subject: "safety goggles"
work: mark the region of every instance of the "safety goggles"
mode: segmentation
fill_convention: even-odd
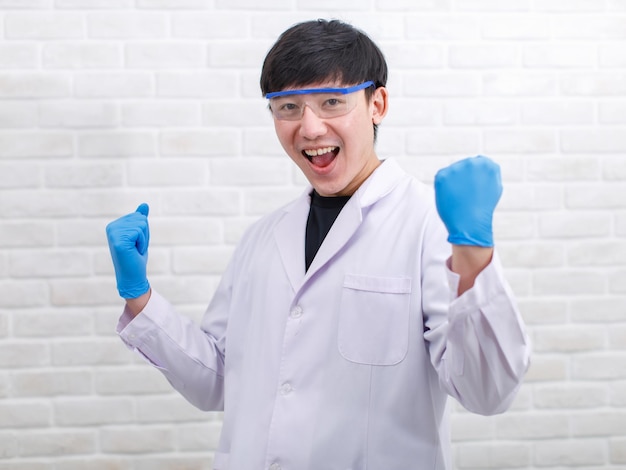
[[[374,85],[374,81],[368,81],[354,86],[342,88],[319,88],[288,90],[269,93],[265,95],[269,102],[270,109],[274,117],[279,120],[295,121],[302,118],[306,105],[320,118],[328,119],[344,115],[355,109],[358,99],[356,92]]]

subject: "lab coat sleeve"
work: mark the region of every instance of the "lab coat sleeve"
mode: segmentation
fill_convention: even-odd
[[[448,268],[449,259],[442,262],[442,253],[449,253],[449,248],[441,250],[437,234],[441,228],[436,228],[429,239],[434,246],[424,249],[425,256],[423,264],[424,273],[423,282],[429,288],[424,290],[423,308],[427,326],[425,336],[429,344],[431,361],[437,372],[440,384],[448,394],[456,399],[468,410],[479,414],[490,415],[504,412],[511,405],[521,384],[530,361],[530,343],[525,331],[524,325],[512,292],[505,280],[497,252],[490,263],[477,277],[473,287],[460,296],[456,296],[459,277]],[[447,283],[445,292],[433,287],[441,282],[442,273]],[[437,290],[448,302],[436,298]]]
[[[119,336],[126,345],[137,352],[152,365],[162,372],[175,389],[197,408],[207,411],[223,411],[224,395],[224,347],[228,313],[229,285],[230,276],[227,270],[210,305],[211,313],[211,322],[204,321],[200,327],[190,319],[180,314],[157,292],[153,290],[150,300],[142,312],[133,319],[125,309],[117,328]]]

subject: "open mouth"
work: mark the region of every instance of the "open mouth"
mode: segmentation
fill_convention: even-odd
[[[330,165],[337,155],[339,151],[339,147],[331,146],[333,147],[327,147],[316,149],[309,149],[303,150],[302,154],[314,165],[322,168]]]

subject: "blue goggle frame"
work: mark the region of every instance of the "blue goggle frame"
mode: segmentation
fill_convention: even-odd
[[[317,93],[330,93],[349,94],[375,85],[373,81],[368,81],[351,87],[337,88],[321,88],[301,89],[289,90],[267,93],[264,98],[270,99],[283,96],[308,94]]]

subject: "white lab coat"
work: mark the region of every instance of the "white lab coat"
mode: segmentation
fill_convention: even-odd
[[[199,327],[175,313],[172,307],[155,291],[143,313],[130,322],[124,316],[118,328],[123,340],[150,360],[191,403],[204,410],[224,409],[223,431],[214,462],[215,470],[442,470],[451,468],[446,396],[451,395],[471,411],[483,414],[502,413],[511,403],[529,363],[529,347],[523,324],[510,291],[503,277],[497,255],[477,279],[474,288],[455,299],[458,277],[445,267],[450,251],[444,228],[435,210],[432,190],[403,172],[393,160],[386,160],[346,203],[306,274],[304,266],[305,227],[310,204],[308,193],[253,225],[244,236]]]

